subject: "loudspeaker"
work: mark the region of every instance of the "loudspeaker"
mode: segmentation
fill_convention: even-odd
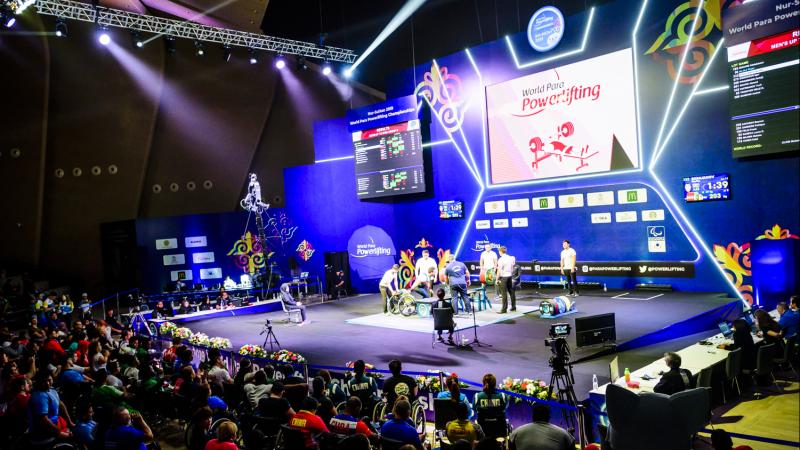
[[[349,256],[346,251],[342,251],[338,252],[327,252],[324,254],[325,268],[325,277],[327,289],[329,295],[334,295],[333,288],[335,284],[336,274],[339,270],[343,272],[345,283],[345,287],[348,293],[352,294],[354,293],[351,286],[350,277]]]

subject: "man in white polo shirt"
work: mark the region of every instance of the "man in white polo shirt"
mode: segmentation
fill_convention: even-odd
[[[434,271],[431,281],[435,283],[438,278],[438,266],[436,260],[429,256],[429,252],[427,249],[422,251],[422,257],[417,260],[415,264],[415,276],[418,277],[421,275],[425,276],[425,275],[429,274],[431,267]]]
[[[399,265],[395,264],[384,273],[379,283],[379,288],[384,307],[384,314],[388,314],[388,299],[396,293],[397,287],[397,274],[399,271]]]
[[[516,311],[516,303],[515,292],[512,284],[512,280],[515,263],[515,257],[507,254],[507,249],[505,246],[501,246],[499,250],[500,256],[497,263],[498,281],[499,290],[502,297],[502,308],[499,314],[504,314],[507,312],[508,298],[509,294],[511,298],[511,311]]]
[[[561,273],[566,276],[567,285],[569,286],[569,295],[576,297],[579,295],[578,291],[576,261],[576,251],[570,247],[570,244],[568,240],[564,240],[562,244],[563,249],[561,253],[560,263]]]

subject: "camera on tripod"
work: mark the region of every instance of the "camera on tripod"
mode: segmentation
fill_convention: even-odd
[[[550,367],[559,372],[563,372],[566,367],[570,365],[570,350],[566,338],[571,334],[571,325],[567,323],[558,323],[550,325],[549,338],[545,340],[545,346],[550,347],[552,355],[549,361]]]

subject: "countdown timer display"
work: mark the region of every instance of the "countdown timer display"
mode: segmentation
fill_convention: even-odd
[[[728,174],[716,174],[712,175],[707,175],[687,177],[683,177],[684,195],[685,202],[698,202],[709,201],[726,200],[730,199],[731,193],[731,188]]]

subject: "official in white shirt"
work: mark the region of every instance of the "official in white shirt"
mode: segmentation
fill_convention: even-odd
[[[433,281],[438,280],[438,266],[436,260],[430,257],[428,250],[422,250],[422,257],[417,260],[415,264],[415,276],[418,277],[422,274],[428,274],[432,267],[434,271],[433,276]]]
[[[398,288],[397,275],[399,271],[399,265],[395,264],[384,273],[379,283],[379,288],[384,307],[384,314],[388,314],[388,299],[393,296]]]
[[[505,246],[501,246],[499,250],[500,256],[497,263],[498,280],[498,284],[502,300],[502,308],[499,314],[503,314],[507,313],[508,297],[510,294],[511,302],[511,311],[516,311],[516,303],[515,292],[512,283],[513,272],[516,262],[514,257],[507,254],[507,249]]]
[[[579,296],[577,280],[576,257],[576,251],[570,247],[570,243],[568,240],[564,240],[562,244],[563,249],[561,253],[560,264],[561,273],[566,276],[566,281],[569,288],[569,295],[575,297]]]

